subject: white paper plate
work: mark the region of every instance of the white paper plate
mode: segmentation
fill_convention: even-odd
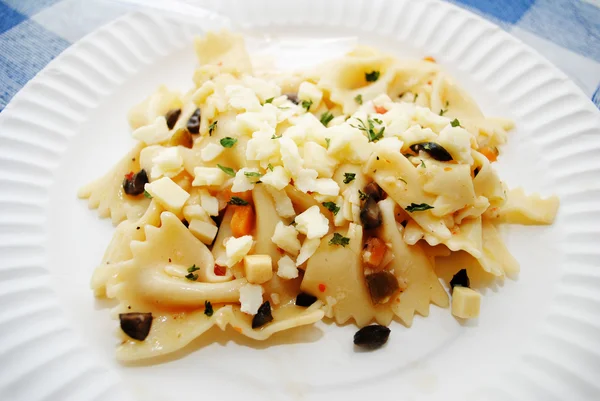
[[[154,366],[120,366],[114,360],[116,322],[109,319],[107,305],[94,300],[88,284],[91,272],[100,259],[114,229],[109,220],[99,220],[75,194],[79,186],[104,173],[132,145],[125,117],[127,110],[161,83],[185,89],[189,84],[195,61],[191,42],[192,34],[218,27],[218,21],[198,20],[195,25],[144,14],[131,14],[93,33],[63,53],[19,93],[0,116],[0,399],[14,401],[169,400],[363,400],[371,398],[397,400],[597,400],[600,396],[600,150],[600,114],[573,83],[541,57],[497,27],[453,6],[435,1],[329,1],[249,2],[233,0],[219,2],[216,9],[239,23],[252,49],[274,56],[284,67],[305,66],[344,52],[358,40],[405,57],[432,55],[473,94],[485,113],[515,118],[517,127],[497,166],[508,185],[561,196],[561,209],[554,227],[510,227],[505,234],[510,249],[523,266],[519,279],[485,291],[480,319],[462,327],[447,311],[432,306],[429,318],[417,317],[411,330],[395,322],[387,347],[375,353],[356,353],[351,343],[355,327],[323,323],[276,337],[266,345],[214,329],[183,351]]]

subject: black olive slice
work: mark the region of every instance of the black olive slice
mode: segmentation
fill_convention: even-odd
[[[417,153],[422,150],[428,153],[435,160],[444,162],[453,160],[453,159],[449,152],[442,146],[436,143],[432,142],[425,142],[416,144],[410,146],[411,150]]]
[[[384,198],[384,193],[382,189],[377,183],[373,182],[372,182],[368,184],[367,184],[364,189],[364,193],[377,202],[378,202]]]
[[[386,343],[389,337],[391,330],[387,327],[380,325],[369,325],[371,326],[366,326],[357,331],[354,336],[354,343],[355,345],[369,349],[375,349],[380,347]]]
[[[381,212],[376,200],[370,197],[365,201],[360,213],[360,218],[363,225],[365,229],[373,229],[378,227],[382,224]]]
[[[150,330],[153,318],[151,313],[144,313],[132,312],[130,313],[125,313],[119,314],[120,326],[123,332],[132,338],[140,341],[144,341],[148,335]]]
[[[253,329],[260,327],[272,321],[273,318],[269,301],[265,301],[259,308],[257,314],[253,317],[252,324]]]
[[[284,95],[289,99],[287,100],[289,100],[295,104],[299,104],[299,102],[298,95],[295,93],[288,93]]]
[[[295,304],[298,306],[307,307],[311,306],[313,303],[317,301],[317,297],[314,296],[306,293],[300,293],[296,298]]]
[[[168,128],[171,129],[174,127],[181,114],[181,109],[175,109],[168,111],[165,116]]]
[[[397,278],[393,274],[388,271],[383,271],[371,274],[365,276],[367,284],[373,304],[382,304],[388,302],[392,296],[399,290],[399,286]]]
[[[468,276],[467,271],[466,269],[461,269],[454,275],[450,282],[451,290],[452,291],[455,286],[470,287],[470,280]]]
[[[194,112],[189,119],[187,123],[187,130],[192,134],[197,134],[199,133],[200,125],[201,113],[199,108],[197,108]]]
[[[148,177],[144,169],[141,169],[138,173],[134,174],[131,178],[125,178],[122,185],[125,193],[129,195],[139,195],[143,193],[145,184],[149,182]]]

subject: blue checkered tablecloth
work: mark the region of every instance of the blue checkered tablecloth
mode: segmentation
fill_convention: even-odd
[[[596,105],[600,108],[600,0],[449,0],[454,3],[481,15],[497,24],[537,50],[566,73]],[[102,0],[0,0],[0,112],[12,97],[50,61],[71,44],[98,27],[130,10],[130,6],[116,1]]]

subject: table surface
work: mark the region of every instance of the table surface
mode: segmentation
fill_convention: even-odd
[[[13,96],[49,62],[66,48],[89,32],[131,10],[139,0],[0,0],[0,112],[5,107]],[[600,0],[449,0],[457,5],[470,10],[492,21],[535,49],[565,72],[600,109]],[[173,5],[175,0],[143,0],[145,5],[166,4]],[[180,3],[195,4],[197,0],[179,0]]]

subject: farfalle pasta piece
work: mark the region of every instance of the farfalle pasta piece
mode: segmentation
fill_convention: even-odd
[[[93,182],[81,188],[77,193],[80,198],[88,199],[88,204],[91,209],[98,209],[99,216],[104,218],[109,217],[115,225],[126,219],[138,219],[145,211],[150,203],[150,200],[143,195],[133,196],[125,194],[123,187],[123,182],[125,175],[131,172],[138,172],[140,168],[139,161],[140,152],[143,147],[143,143],[138,143],[135,147],[122,158],[107,174]]]

